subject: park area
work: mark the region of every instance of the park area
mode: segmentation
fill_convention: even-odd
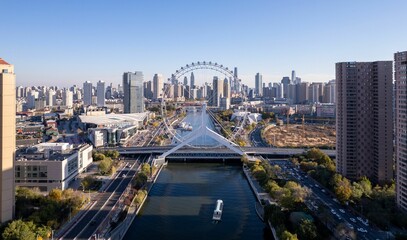
[[[277,147],[310,148],[314,147],[326,149],[331,149],[335,148],[336,138],[336,130],[334,125],[313,125],[292,124],[288,125],[284,125],[280,126],[270,125],[265,128],[262,133],[262,137],[269,144]]]

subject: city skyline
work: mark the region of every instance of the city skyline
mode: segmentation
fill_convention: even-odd
[[[16,65],[17,85],[46,85],[52,81],[64,87],[89,81],[95,83],[100,80],[110,83],[119,84],[123,72],[140,70],[144,72],[146,81],[151,80],[155,73],[162,73],[165,80],[181,66],[198,61],[211,61],[223,64],[231,69],[239,67],[239,76],[244,84],[254,87],[254,76],[259,71],[263,76],[263,82],[279,82],[283,76],[289,76],[292,70],[306,82],[327,82],[335,77],[334,63],[345,61],[372,61],[376,59],[393,60],[392,53],[404,50],[407,35],[398,31],[394,22],[403,22],[403,10],[407,5],[405,1],[369,1],[368,6],[365,1],[355,2],[346,1],[336,2],[315,1],[311,3],[301,3],[292,1],[281,3],[261,1],[256,4],[242,1],[205,2],[188,5],[180,1],[145,3],[133,3],[129,1],[119,6],[105,1],[93,2],[60,2],[44,1],[40,4],[20,1],[2,3],[9,11],[4,12],[4,19],[13,19],[7,26],[14,33],[2,36],[0,43],[7,47],[0,50],[0,56]],[[123,6],[127,9],[138,9],[137,14],[123,14]],[[348,11],[349,6],[350,2],[353,9],[363,8],[365,11]],[[376,30],[380,29],[381,34],[377,35]],[[397,38],[392,37],[397,31]],[[261,38],[252,38],[256,35]],[[198,80],[199,74],[195,73]],[[346,15],[340,13],[346,11]]]

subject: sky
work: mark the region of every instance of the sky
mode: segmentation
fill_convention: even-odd
[[[155,73],[162,73],[166,79],[182,66],[199,61],[213,61],[233,69],[238,66],[239,76],[245,84],[254,87],[254,75],[259,71],[263,76],[263,82],[279,82],[283,76],[290,76],[292,69],[303,81],[314,82],[328,81],[335,78],[335,63],[343,61],[365,61],[392,60],[394,52],[407,50],[407,33],[405,29],[407,1],[403,0],[207,0],[109,0],[38,0],[1,0],[2,29],[0,33],[0,57],[14,65],[18,85],[28,86],[39,85],[68,87],[74,84],[81,86],[86,80],[95,83],[99,80],[118,85],[121,81],[123,72],[134,71],[143,71],[145,80],[151,80]]]

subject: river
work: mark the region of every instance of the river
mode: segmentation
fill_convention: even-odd
[[[243,173],[240,166],[211,163],[171,163],[163,170],[155,183],[145,204],[125,235],[124,239],[192,239],[196,240],[201,239],[272,239],[271,232],[258,217],[255,211],[255,198]],[[222,221],[216,224],[212,223],[212,216],[217,199],[222,199],[224,203]]]
[[[232,165],[227,165],[220,163],[170,163],[161,172],[138,216],[136,217],[123,239],[158,239],[173,240],[191,239],[195,240],[204,239],[220,239],[224,240],[233,239],[251,240],[256,239],[273,239],[271,232],[255,213],[255,197],[242,171],[240,164]],[[184,121],[190,123],[194,130],[199,128],[202,122],[202,111],[189,111]],[[212,222],[212,217],[216,204],[216,199],[222,199],[224,203],[222,221],[216,224]],[[203,136],[194,141],[192,145],[218,145],[212,138]],[[209,116],[205,113],[203,122],[210,128],[214,129],[213,123],[209,120]],[[178,130],[180,135],[184,137],[192,132]]]

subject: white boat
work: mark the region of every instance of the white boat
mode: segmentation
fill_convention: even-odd
[[[192,127],[190,123],[184,122],[182,122],[178,124],[178,128],[179,128],[183,131],[192,131]]]
[[[213,220],[218,221],[222,220],[221,219],[223,207],[223,201],[221,200],[217,200],[216,205],[216,207],[213,214]]]

